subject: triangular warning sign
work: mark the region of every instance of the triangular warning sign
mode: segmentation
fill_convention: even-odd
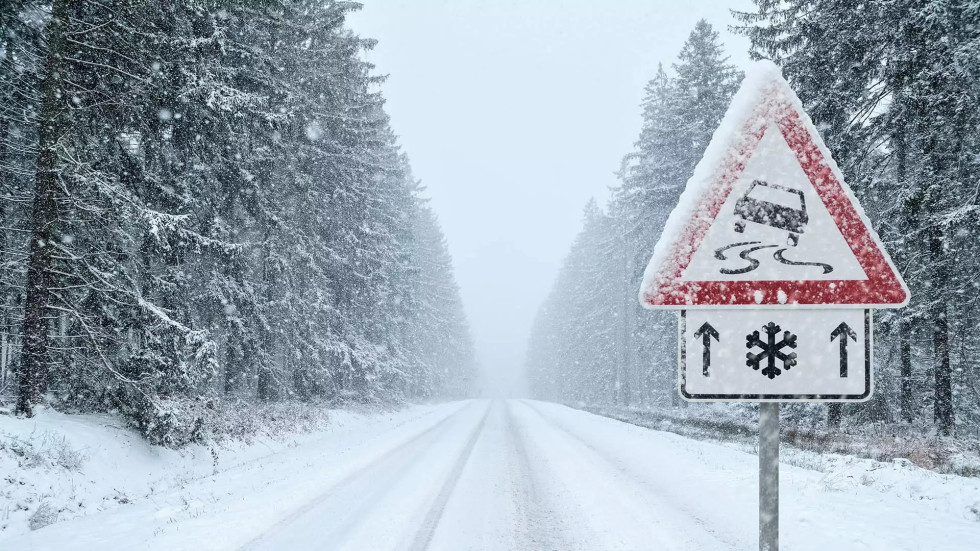
[[[801,305],[901,306],[908,302],[908,290],[799,101],[773,63],[760,60],[746,78],[671,215],[646,271],[640,294],[641,303],[650,308]]]

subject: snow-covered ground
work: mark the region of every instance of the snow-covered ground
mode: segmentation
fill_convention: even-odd
[[[309,470],[321,461],[333,468],[339,467],[341,458],[370,461],[371,445],[382,451],[398,444],[399,431],[410,431],[417,426],[424,429],[435,419],[452,413],[452,406],[415,406],[392,413],[362,413],[340,410],[330,412],[330,425],[315,432],[295,433],[280,438],[256,437],[251,444],[230,444],[212,448],[194,445],[180,452],[150,445],[115,417],[99,415],[64,415],[46,409],[30,421],[0,415],[0,542],[28,533],[32,516],[39,523],[70,520],[84,516],[78,523],[96,529],[105,529],[117,515],[125,518],[127,511],[139,509],[135,516],[139,524],[161,534],[178,525],[182,519],[199,516],[223,497],[253,492],[243,484],[275,487],[294,473]],[[83,539],[66,546],[67,550],[89,548]],[[35,549],[50,549],[41,539]],[[38,509],[50,518],[36,519]]]
[[[336,412],[329,430],[220,451],[217,466],[206,448],[179,453],[148,447],[129,432],[113,426],[110,418],[62,416],[46,412],[34,422],[0,417],[0,509],[6,529],[0,532],[0,549],[215,549],[476,550],[753,549],[757,547],[757,457],[735,446],[703,442],[631,425],[558,405],[531,401],[472,401],[410,408],[384,416]],[[894,550],[975,550],[980,537],[980,480],[930,472],[904,462],[882,463],[863,459],[791,453],[782,468],[781,544],[786,550],[867,549]],[[85,507],[62,512],[62,518],[83,515],[28,532],[25,521],[36,508],[39,492],[59,507],[77,498]],[[25,441],[37,456],[32,467],[16,467],[26,460]],[[9,512],[20,502],[32,511]],[[11,442],[19,442],[21,453],[11,452]]]

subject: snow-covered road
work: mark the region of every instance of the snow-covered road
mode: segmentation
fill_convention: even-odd
[[[757,457],[733,448],[646,429],[554,404],[521,400],[460,402],[414,409],[366,432],[343,434],[304,444],[186,484],[178,493],[60,523],[3,543],[4,549],[129,549],[366,550],[449,551],[476,550],[709,550],[757,548]],[[782,465],[782,545],[785,550],[868,549],[892,550],[974,550],[980,538],[980,519],[949,500],[911,499],[863,477],[876,477],[872,470],[851,481],[846,475]],[[968,479],[910,472],[918,484],[950,484],[948,495],[976,492],[976,484]]]

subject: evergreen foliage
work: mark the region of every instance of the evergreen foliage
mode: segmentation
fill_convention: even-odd
[[[881,410],[889,418],[896,414],[910,424],[930,416],[940,434],[951,434],[958,410],[972,426],[978,419],[975,356],[978,344],[976,331],[978,284],[975,265],[978,219],[978,147],[977,138],[978,62],[975,54],[980,43],[980,4],[964,1],[913,0],[883,3],[815,2],[758,0],[755,12],[737,14],[741,31],[751,38],[754,56],[770,58],[779,63],[825,137],[837,161],[860,196],[909,285],[913,299],[909,307],[882,317],[877,331],[879,356],[898,359],[878,365],[884,384],[880,391],[882,400],[898,405],[897,411]]]
[[[17,410],[28,415],[43,401],[65,408],[121,412],[155,442],[176,446],[199,438],[216,401],[322,400],[389,401],[463,395],[474,374],[472,347],[444,239],[391,132],[374,72],[361,54],[373,44],[347,30],[344,19],[356,4],[310,0],[115,2],[53,0],[5,2],[0,10],[0,209],[0,318],[2,395],[16,377]]]
[[[679,401],[675,391],[676,321],[672,313],[643,311],[636,298],[642,273],[672,209],[725,112],[742,76],[725,57],[716,31],[704,20],[698,22],[685,44],[671,74],[661,66],[646,87],[642,107],[642,128],[633,152],[625,157],[619,174],[621,182],[605,211],[592,202],[586,207],[585,226],[576,239],[549,296],[535,320],[527,364],[531,385],[537,395],[549,399],[625,405]]]
[[[792,406],[791,413],[811,423],[827,423],[833,428],[844,422],[905,422],[920,430],[951,434],[958,424],[973,427],[980,423],[980,378],[978,336],[977,229],[980,225],[977,116],[980,30],[980,4],[965,1],[837,2],[829,0],[757,0],[754,12],[736,13],[737,31],[751,38],[753,57],[774,59],[797,92],[910,287],[913,302],[906,308],[876,315],[876,394],[872,403],[842,406]],[[677,405],[675,315],[639,311],[635,296],[644,267],[665,221],[728,104],[739,77],[726,63],[717,36],[706,23],[698,22],[670,75],[661,68],[647,87],[643,106],[643,126],[635,151],[624,159],[620,185],[604,214],[604,225],[585,225],[537,319],[527,363],[533,386],[539,397],[604,404]],[[622,291],[599,309],[613,313],[611,325],[598,325],[599,311],[580,312],[595,280],[623,281]],[[598,240],[613,243],[624,253],[602,256],[584,252],[584,243]],[[602,349],[609,331],[622,336],[617,345]],[[582,349],[605,351],[597,357],[575,354]],[[602,277],[579,275],[599,271]]]

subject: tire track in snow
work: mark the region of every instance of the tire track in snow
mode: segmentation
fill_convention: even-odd
[[[374,473],[394,479],[404,470],[410,467],[417,452],[423,450],[449,429],[452,423],[462,414],[474,406],[478,402],[471,402],[405,442],[392,449],[373,461],[359,468],[342,479],[326,488],[315,498],[296,508],[286,516],[240,548],[241,551],[251,551],[265,548],[272,537],[319,506],[336,497],[336,494],[356,485],[362,479]],[[341,534],[348,532],[357,525],[364,513],[372,508],[379,497],[387,491],[387,487],[383,485],[375,485],[371,491],[358,493],[356,503],[347,509],[346,519],[341,525],[332,527],[331,532]]]
[[[595,456],[604,462],[612,466],[623,475],[649,490],[648,494],[663,503],[664,509],[679,512],[692,521],[698,527],[729,549],[739,549],[743,547],[742,543],[735,541],[713,529],[708,522],[695,512],[680,504],[667,501],[665,496],[669,496],[669,492],[649,478],[610,454],[585,440],[545,414],[527,400],[520,400],[521,404],[531,410],[545,423],[587,449]]]
[[[427,549],[434,535],[447,504],[473,451],[482,433],[488,414],[495,404],[492,404],[484,413],[480,421],[475,428],[449,474],[444,482],[411,545],[408,551],[423,551]]]
[[[563,538],[560,530],[546,530],[549,526],[554,527],[557,514],[545,505],[542,495],[534,474],[526,444],[527,435],[525,429],[515,422],[512,410],[512,400],[506,402],[506,425],[510,443],[510,448],[513,458],[514,470],[512,479],[513,493],[518,511],[523,521],[515,524],[516,540],[529,543],[527,549],[540,550],[554,550],[571,549],[570,545]]]

